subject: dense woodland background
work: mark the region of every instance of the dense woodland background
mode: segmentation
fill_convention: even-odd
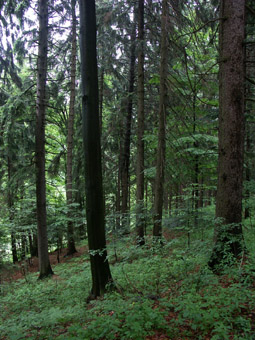
[[[180,0],[139,0],[135,1],[96,0],[96,17],[93,13],[94,1],[22,1],[8,0],[0,2],[0,184],[1,188],[0,239],[0,282],[3,312],[1,331],[7,339],[62,339],[253,339],[255,314],[254,298],[255,179],[254,175],[255,43],[255,6],[253,1],[215,0],[184,1]],[[55,279],[38,282],[27,273],[39,255],[39,278],[51,277],[53,270]],[[18,314],[19,309],[32,310],[39,318],[24,317],[23,323],[8,316]],[[107,292],[105,301],[92,302],[85,318],[81,317],[86,298],[88,303]],[[52,268],[48,256],[52,251],[58,262],[70,259],[67,263]],[[16,283],[12,275],[20,267],[25,280]],[[52,304],[43,300],[43,294],[49,294]],[[11,302],[16,290],[16,304]],[[90,262],[92,277],[92,290],[89,267]],[[94,46],[95,31],[97,40]]]

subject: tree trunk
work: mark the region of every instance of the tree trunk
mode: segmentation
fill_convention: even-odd
[[[11,189],[12,168],[12,162],[10,156],[8,156],[8,202],[9,216],[9,220],[12,225],[13,222],[13,193]],[[13,230],[11,232],[11,239],[12,253],[13,263],[17,262],[18,260],[17,250],[15,234]]]
[[[118,171],[116,196],[116,230],[119,231],[120,227],[120,223],[121,205],[121,171],[120,167],[121,161],[120,162],[121,156],[119,153],[118,166]]]
[[[37,211],[38,244],[39,266],[39,280],[53,274],[50,264],[48,252],[47,223],[46,225],[46,190],[45,167],[45,122],[46,100],[46,81],[47,69],[48,27],[48,0],[38,0],[38,7],[39,29],[38,61],[37,70],[37,89],[36,112],[36,129],[35,152],[36,176],[36,189]]]
[[[137,236],[139,245],[144,245],[145,242],[144,237],[145,222],[144,209],[144,0],[139,0],[138,6],[138,40],[139,44],[138,59],[138,97],[137,138],[137,166],[136,173],[137,171],[136,179],[137,183],[136,194],[136,201],[137,207],[136,220]]]
[[[249,204],[250,194],[249,185],[251,177],[251,171],[250,167],[249,154],[251,151],[251,146],[250,133],[248,123],[246,125],[246,148],[247,158],[245,172],[246,187],[245,194],[245,199],[246,201],[244,213],[244,218],[246,219],[250,218],[250,202]]]
[[[219,148],[218,171],[218,180],[216,202],[216,210],[217,226],[215,232],[215,245],[208,265],[213,269],[223,262],[227,254],[238,257],[244,249],[242,229],[242,195],[243,173],[244,126],[244,49],[243,47],[245,27],[244,17],[245,9],[245,0],[222,0],[220,18],[222,18],[220,25],[220,35],[219,39],[220,47],[220,74],[219,93],[220,97],[219,106]]]
[[[70,98],[69,114],[68,123],[67,150],[67,174],[66,193],[68,212],[68,217],[67,234],[68,240],[67,255],[71,255],[76,252],[74,236],[74,230],[72,216],[73,191],[73,187],[72,182],[73,182],[72,175],[73,151],[73,139],[74,129],[75,107],[75,91],[76,69],[76,56],[77,52],[76,35],[76,15],[75,10],[76,0],[71,0],[72,10],[72,42],[71,65],[71,75]]]
[[[100,75],[99,92],[99,120],[100,136],[102,135],[103,117],[103,110],[104,92],[104,67],[102,66]],[[102,56],[102,65],[104,62],[104,56]]]
[[[92,278],[93,283],[90,298],[95,298],[102,295],[106,290],[107,284],[111,283],[112,279],[107,256],[105,232],[105,217],[102,178],[101,151],[99,117],[98,81],[96,43],[96,24],[95,1],[80,0],[80,33],[81,41],[80,45],[81,63],[82,93],[83,141],[84,139],[85,164],[86,196],[86,211],[89,247]]]
[[[130,150],[131,128],[132,117],[133,103],[134,83],[135,77],[135,62],[136,58],[135,53],[136,24],[134,21],[133,31],[132,29],[131,38],[130,64],[129,77],[129,84],[127,102],[127,111],[124,140],[123,147],[121,163],[121,178],[122,200],[122,204],[121,208],[122,216],[123,224],[122,222],[123,231],[125,232],[129,231],[129,225],[128,221],[127,214],[129,210],[128,208],[129,186],[129,177],[130,155]]]
[[[169,8],[167,0],[163,0],[162,3],[161,30],[161,46],[160,79],[160,92],[159,113],[158,118],[159,122],[158,135],[158,143],[157,156],[156,167],[155,190],[154,213],[154,219],[153,236],[160,237],[162,236],[162,214],[163,208],[164,186],[165,157],[165,151],[166,147],[165,138],[166,111],[167,97],[167,69],[168,41],[168,31],[167,27],[168,23],[168,14]]]
[[[38,240],[37,233],[33,232],[33,241],[32,239],[33,247],[33,253],[32,251],[31,256],[35,256],[38,257]]]

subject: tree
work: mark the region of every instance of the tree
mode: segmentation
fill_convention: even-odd
[[[96,24],[95,1],[80,0],[80,43],[81,65],[82,89],[82,107],[83,129],[83,134],[85,161],[86,202],[86,212],[90,258],[92,278],[92,288],[90,298],[95,298],[103,294],[106,290],[108,284],[112,282],[111,274],[107,257],[105,230],[105,220],[102,179],[101,150],[99,120],[99,104],[96,41]]]
[[[70,97],[69,113],[68,124],[67,149],[67,163],[66,188],[66,192],[68,212],[68,225],[67,229],[68,245],[67,254],[70,255],[76,253],[72,216],[73,191],[72,180],[72,174],[73,152],[73,137],[74,129],[75,107],[75,89],[76,67],[76,44],[76,15],[75,10],[76,0],[72,0],[71,4],[72,8],[72,41],[71,64],[71,74]]]
[[[158,141],[157,156],[156,167],[155,190],[154,213],[154,219],[153,236],[161,237],[162,233],[162,214],[163,208],[164,186],[165,158],[165,151],[166,147],[165,136],[166,109],[167,101],[167,72],[168,38],[167,32],[168,18],[168,13],[169,9],[167,0],[163,0],[162,3],[161,30],[161,50],[160,73],[160,92],[159,111],[158,122],[159,120],[158,135]]]
[[[219,148],[218,171],[218,180],[216,202],[216,216],[218,225],[215,230],[215,245],[208,265],[213,269],[223,262],[226,253],[237,257],[241,255],[244,249],[242,230],[242,202],[244,131],[244,51],[243,44],[245,35],[245,23],[244,19],[245,9],[245,0],[221,0],[219,44],[220,51],[219,90]]]
[[[9,215],[10,223],[12,223],[13,219],[13,194],[11,189],[12,171],[12,164],[10,154],[8,157],[8,201]],[[11,233],[11,244],[13,263],[14,263],[18,261],[17,249],[16,242],[15,234],[12,230]]]
[[[38,244],[39,268],[39,280],[53,274],[49,260],[47,231],[46,212],[46,189],[45,166],[45,122],[46,100],[46,86],[47,64],[48,34],[48,0],[39,0],[38,3],[39,31],[38,53],[37,76],[37,89],[36,112],[36,126],[35,153],[36,175],[36,192],[37,214]]]
[[[123,222],[124,232],[128,232],[129,226],[127,218],[128,208],[129,186],[129,179],[130,157],[130,151],[131,129],[132,119],[133,103],[133,99],[135,76],[135,71],[136,53],[135,55],[136,48],[135,44],[136,38],[136,22],[134,21],[130,38],[130,59],[129,80],[127,97],[126,104],[126,115],[124,135],[123,145],[121,157],[121,170],[120,168],[121,176],[121,187],[122,191],[121,208]]]
[[[139,44],[138,55],[138,79],[137,83],[138,101],[137,134],[137,152],[136,185],[137,186],[136,191],[137,216],[136,219],[138,244],[143,245],[144,243],[144,232],[145,226],[144,209],[144,0],[139,0],[138,7],[138,40]]]

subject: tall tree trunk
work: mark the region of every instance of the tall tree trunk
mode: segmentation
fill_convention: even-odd
[[[168,23],[168,14],[169,8],[167,0],[163,0],[162,3],[161,30],[161,53],[160,72],[160,94],[159,111],[158,118],[159,122],[158,135],[158,144],[157,155],[156,168],[155,189],[154,212],[154,219],[153,236],[162,237],[162,216],[163,208],[164,186],[165,157],[165,151],[166,147],[165,136],[166,112],[167,98],[167,71],[168,67],[167,63],[168,47],[168,31],[167,27]]]
[[[215,245],[209,263],[210,267],[214,269],[223,262],[227,254],[237,257],[241,254],[244,248],[243,242],[242,225],[242,211],[243,167],[244,131],[244,50],[243,46],[245,29],[245,23],[244,19],[245,9],[245,0],[222,0],[220,18],[222,18],[220,25],[220,35],[219,39],[220,49],[220,81],[219,93],[220,97],[219,106],[219,148],[218,171],[218,180],[216,202],[216,210],[217,226],[215,232]]]
[[[45,166],[45,122],[46,100],[46,81],[47,69],[48,27],[48,0],[38,0],[38,7],[39,31],[38,59],[37,72],[37,89],[36,112],[36,128],[35,153],[36,175],[36,190],[37,212],[38,245],[39,265],[39,280],[53,274],[49,260],[48,249],[47,227],[46,220],[46,189]]]
[[[135,77],[135,63],[136,59],[135,52],[136,27],[135,21],[134,24],[131,35],[131,39],[130,43],[131,43],[130,59],[129,82],[128,94],[127,101],[127,112],[125,129],[122,155],[121,164],[121,179],[122,199],[122,203],[121,210],[123,218],[123,224],[122,226],[125,232],[129,230],[129,225],[127,216],[126,216],[129,210],[128,208],[129,186],[129,177],[130,155],[130,149],[131,129],[133,102],[134,85]]]
[[[250,205],[249,198],[250,200],[250,190],[249,186],[251,178],[251,169],[250,154],[252,150],[251,146],[252,144],[250,124],[250,119],[253,119],[254,109],[254,85],[249,80],[254,78],[255,74],[254,63],[255,55],[255,51],[254,44],[245,44],[245,75],[247,80],[245,83],[245,133],[245,173],[246,189],[244,194],[245,198],[245,204],[244,217],[245,219],[250,218],[251,214]],[[252,40],[254,32],[254,24],[255,13],[251,13],[248,6],[252,5],[250,1],[246,1],[247,6],[246,11],[246,26],[245,39],[247,42]],[[251,24],[253,27],[251,30]]]
[[[199,198],[199,188],[198,190],[199,182],[199,156],[195,154],[194,159],[194,174],[193,185],[192,198],[193,202],[192,211],[194,211],[194,226],[197,227],[198,222],[198,218]],[[197,93],[196,89],[197,85],[196,83],[196,79],[195,78],[193,101],[192,110],[193,108],[193,134],[195,137],[196,131],[196,118],[197,120],[196,113],[196,103]],[[193,145],[195,149],[199,147],[198,141],[194,141]]]
[[[9,216],[9,220],[12,225],[13,222],[13,193],[11,187],[12,169],[12,162],[10,156],[8,156],[8,202]],[[18,260],[17,250],[15,234],[13,230],[11,232],[11,239],[12,253],[13,263],[17,262]]]
[[[118,171],[117,180],[116,197],[116,230],[119,230],[120,226],[120,222],[121,206],[121,168],[120,170],[121,164],[121,156],[119,153],[118,162]]]
[[[90,298],[95,298],[101,295],[106,291],[106,287],[112,280],[111,274],[107,257],[105,230],[105,216],[102,177],[101,152],[99,121],[98,75],[97,66],[96,39],[96,24],[95,1],[80,0],[80,33],[81,41],[80,45],[81,63],[82,93],[83,141],[84,139],[85,164],[86,196],[86,211],[88,234],[88,239],[90,254],[90,259],[93,285]]]
[[[75,91],[76,69],[76,56],[77,52],[76,33],[76,14],[75,12],[76,0],[71,0],[72,10],[72,41],[71,64],[71,75],[70,98],[69,114],[68,123],[67,150],[67,174],[66,193],[68,212],[68,217],[67,234],[68,240],[67,255],[74,254],[76,252],[74,236],[74,230],[72,216],[73,190],[72,168],[73,158],[73,139],[74,129],[75,107]]]
[[[138,89],[138,97],[137,138],[137,151],[136,186],[137,184],[136,193],[136,202],[137,206],[136,219],[136,223],[138,242],[139,245],[144,245],[145,241],[144,240],[145,218],[144,213],[144,0],[139,0],[138,7],[138,40],[139,44],[138,57],[138,81],[137,85]]]

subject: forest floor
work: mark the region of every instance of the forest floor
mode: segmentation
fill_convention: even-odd
[[[21,263],[0,271],[0,338],[4,340],[51,340],[55,339],[70,340],[193,340],[255,340],[255,261],[252,257],[226,268],[221,276],[214,275],[206,266],[211,245],[210,241],[192,240],[190,247],[187,247],[187,234],[179,231],[165,234],[165,247],[154,246],[148,237],[146,248],[138,248],[130,237],[123,240],[110,240],[108,251],[112,273],[117,289],[106,294],[103,298],[86,303],[90,288],[90,268],[87,244],[77,247],[78,252],[71,256],[65,256],[66,250],[62,250],[58,261],[58,252],[50,253],[50,260],[55,274],[52,278],[38,281],[38,265],[37,258],[32,258],[30,262]]]
[[[38,257],[34,256],[32,258],[26,259],[18,262],[13,265],[13,264],[8,265],[4,267],[1,271],[1,277],[2,281],[6,281],[9,282],[15,280],[24,279],[28,273],[34,273],[38,272],[39,265],[39,261]],[[59,264],[68,262],[74,258],[80,257],[84,254],[88,252],[88,246],[77,247],[77,252],[69,256],[66,255],[67,249],[65,248],[61,249],[61,253],[57,250],[49,253],[49,257],[51,265],[55,266]]]
[[[39,265],[39,261],[38,257],[34,256],[21,261],[14,264],[10,264],[2,268],[1,273],[1,280],[9,282],[15,280],[24,279],[28,273],[34,273],[38,272]],[[77,247],[77,252],[71,255],[67,256],[67,248],[64,248],[59,251],[57,250],[49,253],[49,257],[51,265],[55,266],[61,263],[69,262],[72,258],[76,258],[88,253],[88,245],[82,246]],[[164,231],[164,238],[168,241],[176,238],[181,236],[184,232],[176,231]]]

